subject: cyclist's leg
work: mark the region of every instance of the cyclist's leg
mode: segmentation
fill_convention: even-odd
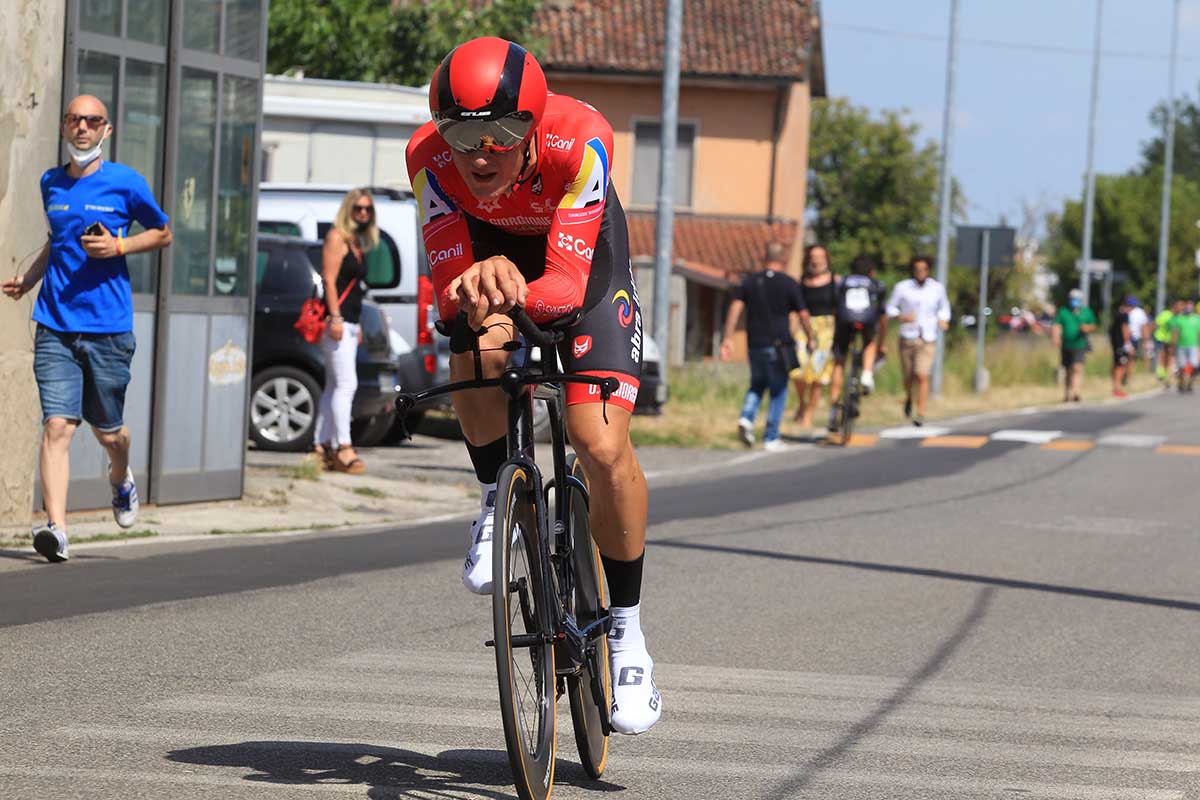
[[[587,310],[559,351],[567,373],[608,375],[620,381],[618,390],[604,403],[597,387],[567,384],[567,418],[568,434],[590,483],[590,527],[601,554],[607,579],[613,627],[608,639],[613,688],[612,725],[620,733],[640,733],[649,729],[661,716],[662,702],[653,680],[653,662],[648,653],[640,622],[647,502],[646,482],[629,438],[629,425],[640,382],[643,336],[640,302],[633,279],[624,214],[610,186],[605,215],[594,254],[587,295],[596,302],[586,304]]]
[[[496,482],[499,471],[507,456],[506,427],[506,397],[499,388],[455,392],[452,400],[480,486],[480,514],[470,527],[470,548],[464,561],[462,578],[465,586],[473,592],[484,595],[491,593],[492,571],[491,553]],[[474,260],[503,254],[519,267],[527,281],[536,278],[544,268],[545,237],[517,237],[490,225],[468,217]],[[505,315],[493,315],[485,321],[485,331],[479,340],[481,377],[494,378],[502,373],[509,355],[500,348],[515,337],[513,322]],[[450,360],[450,377],[452,381],[475,379],[474,353],[452,354]]]
[[[831,354],[833,365],[830,381],[830,405],[829,426],[830,430],[835,430],[837,423],[838,409],[841,399],[846,359],[852,342],[853,327],[837,321],[835,325]]]
[[[877,345],[877,328],[874,324],[863,328],[861,332],[863,342],[861,383],[867,393],[874,391],[874,364],[876,359]]]

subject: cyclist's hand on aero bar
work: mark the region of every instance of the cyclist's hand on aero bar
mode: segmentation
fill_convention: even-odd
[[[515,265],[504,256],[495,256],[474,264],[452,281],[447,290],[456,297],[460,310],[467,312],[469,322],[472,329],[479,329],[490,315],[507,312],[517,305],[524,305],[528,295],[528,288],[525,280]]]

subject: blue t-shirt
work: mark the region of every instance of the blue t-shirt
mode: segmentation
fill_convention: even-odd
[[[169,219],[158,206],[145,179],[131,168],[114,162],[102,161],[99,170],[85,177],[75,180],[61,166],[47,171],[41,178],[41,188],[44,206],[51,230],[50,255],[42,285],[34,308],[33,319],[48,328],[69,333],[125,333],[133,330],[132,292],[125,258],[94,259],[87,256],[81,242],[83,230],[98,221],[114,236],[130,236],[130,224],[135,220],[147,229],[164,227]]]

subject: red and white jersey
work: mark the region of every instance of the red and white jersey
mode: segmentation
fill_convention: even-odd
[[[452,161],[450,151],[431,121],[422,126],[409,142],[406,153],[409,176],[420,211],[423,235],[442,319],[452,319],[457,311],[457,298],[446,294],[447,285],[474,262],[467,216],[472,217],[516,235],[547,236],[545,274],[530,283],[526,310],[535,321],[544,322],[566,315],[582,306],[608,189],[613,145],[612,127],[595,108],[570,96],[549,94],[543,117],[536,131],[536,171],[532,177],[500,197],[480,201],[470,193]]]

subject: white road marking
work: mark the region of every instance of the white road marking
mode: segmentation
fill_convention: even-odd
[[[952,430],[948,427],[930,426],[900,426],[881,430],[879,436],[885,439],[922,439],[946,435]]]
[[[1097,444],[1101,446],[1135,448],[1155,448],[1164,443],[1168,437],[1163,436],[1136,434],[1111,434],[1102,436],[1097,439]]]
[[[1029,430],[1023,429],[1005,429],[993,433],[989,436],[992,441],[1005,442],[1018,442],[1032,444],[1044,444],[1064,436],[1062,431]]]

